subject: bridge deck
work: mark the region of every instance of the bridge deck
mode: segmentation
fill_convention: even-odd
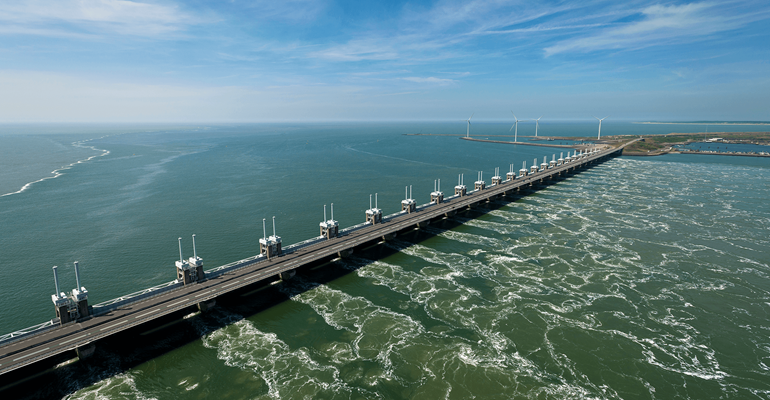
[[[483,190],[470,192],[465,196],[448,198],[444,203],[425,206],[412,213],[403,213],[385,220],[381,223],[356,230],[339,237],[319,242],[289,253],[251,264],[239,269],[216,276],[205,281],[172,290],[153,297],[123,306],[109,312],[81,322],[73,323],[13,342],[0,347],[0,375],[44,359],[75,349],[111,335],[247,286],[270,278],[282,272],[298,268],[313,262],[326,259],[368,243],[381,240],[384,236],[415,227],[448,214],[488,200],[546,180],[562,173],[574,173],[577,168],[605,160],[620,153],[623,147],[598,152],[585,158],[530,175],[491,186]]]

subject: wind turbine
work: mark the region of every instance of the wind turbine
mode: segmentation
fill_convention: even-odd
[[[470,121],[472,117],[475,113],[472,113],[471,117],[470,117],[466,120],[467,124],[467,130],[466,137],[469,137],[469,135]]]
[[[512,126],[510,130],[509,128],[509,132],[515,128],[515,137],[514,142],[517,142],[517,125],[519,121],[513,112],[514,111],[511,111],[513,115],[515,120],[515,124],[513,125]]]
[[[600,139],[601,131],[601,125],[602,121],[608,117],[609,116],[603,117],[605,118],[600,119],[594,116],[594,118],[598,120],[599,122],[599,126],[597,139]]]
[[[542,116],[535,120],[536,122],[536,129],[535,136],[536,138],[538,136],[537,132],[538,132],[539,121],[542,117]]]

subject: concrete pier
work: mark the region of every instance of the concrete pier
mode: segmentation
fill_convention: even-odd
[[[298,270],[310,265],[317,265],[350,255],[354,252],[426,226],[433,221],[437,221],[509,194],[524,192],[533,185],[547,185],[560,179],[552,180],[554,176],[569,176],[621,154],[623,147],[586,154],[563,164],[537,171],[537,159],[532,168],[536,170],[527,174],[526,164],[520,176],[468,193],[461,175],[455,190],[455,196],[421,206],[415,206],[414,210],[384,217],[376,205],[366,210],[367,224],[340,231],[339,236],[331,240],[316,238],[309,243],[284,252],[281,246],[281,238],[276,235],[274,222],[272,237],[266,235],[265,219],[263,222],[263,236],[259,241],[261,255],[250,258],[237,268],[210,275],[206,272],[201,280],[197,272],[195,282],[174,282],[173,286],[154,295],[141,297],[135,301],[125,302],[107,312],[73,323],[64,293],[59,291],[58,276],[56,282],[56,294],[52,296],[57,315],[64,321],[60,326],[52,326],[5,340],[0,346],[0,375],[10,372],[73,350],[85,355],[87,346],[93,346],[99,340],[174,313],[197,309],[204,311],[210,308],[219,296],[254,285],[263,285],[276,279],[291,279]],[[183,259],[180,246],[180,260],[177,265],[189,265],[187,272],[199,268],[197,255],[188,260]]]

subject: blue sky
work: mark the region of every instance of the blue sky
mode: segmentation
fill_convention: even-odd
[[[766,0],[682,2],[604,1],[394,1],[390,2],[286,0],[282,1],[4,0],[0,3],[0,122],[247,122],[336,120],[459,120],[474,114],[474,120],[511,120],[511,109],[521,118],[588,119],[593,115],[632,120],[770,120],[770,4]]]

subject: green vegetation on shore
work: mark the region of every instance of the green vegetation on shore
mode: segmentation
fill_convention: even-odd
[[[770,145],[770,132],[711,132],[709,133],[672,133],[664,135],[657,135],[643,136],[643,140],[632,144],[624,149],[624,155],[652,155],[665,154],[671,152],[674,145],[683,145],[695,142],[703,142],[710,139],[721,138],[723,143],[748,143],[764,145]]]

